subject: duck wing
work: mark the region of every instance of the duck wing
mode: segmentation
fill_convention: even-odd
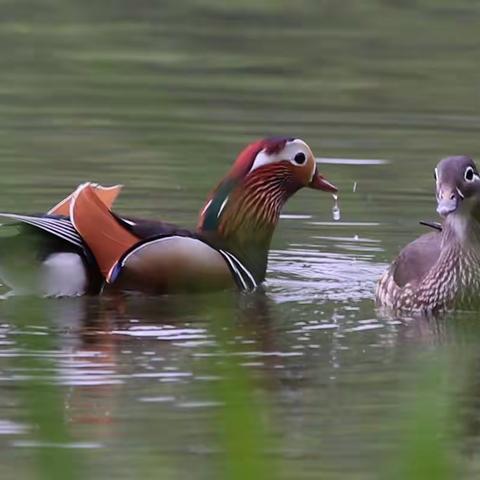
[[[87,246],[82,240],[68,219],[49,216],[41,216],[10,214],[0,213],[2,225],[0,231],[0,277],[3,284],[8,286],[15,293],[32,293],[50,296],[74,296],[86,293],[97,294],[101,289],[103,280],[95,261]]]
[[[35,227],[79,248],[84,249],[85,245],[81,237],[69,219],[71,203],[76,193],[73,192],[50,209],[47,214],[31,215],[25,215],[13,213],[0,212],[0,217],[10,223],[14,222],[18,222]],[[98,198],[107,208],[111,208],[115,200],[121,191],[123,185],[115,185],[108,188],[98,184],[90,184],[95,193]]]
[[[132,217],[121,217],[113,212],[110,212],[122,226],[140,239],[146,239],[152,237],[175,235],[189,236],[193,236],[193,234],[190,230],[182,228],[174,224],[166,222]]]
[[[436,231],[422,235],[402,249],[398,256],[391,266],[389,272],[398,287],[402,288],[408,283],[416,285],[424,278],[439,258],[441,247],[441,236],[440,232]]]
[[[8,221],[18,222],[30,225],[61,239],[77,247],[83,248],[84,246],[82,239],[68,218],[51,215],[25,215],[10,213],[4,213],[0,212],[0,217]]]
[[[403,248],[395,260],[385,272],[377,284],[375,295],[377,304],[389,307],[395,307],[398,298],[406,284],[415,289],[425,277],[434,265],[440,256],[442,235],[441,231],[436,230],[421,236]]]

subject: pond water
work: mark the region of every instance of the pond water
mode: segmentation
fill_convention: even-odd
[[[267,441],[246,435],[241,442],[259,446],[276,471],[272,478],[382,479],[402,442],[404,411],[416,399],[426,363],[436,362],[440,385],[450,385],[458,402],[453,429],[459,433],[458,454],[473,479],[480,470],[473,446],[478,443],[478,346],[480,327],[477,312],[466,312],[437,319],[396,319],[374,309],[374,284],[400,247],[426,230],[418,220],[436,220],[432,171],[439,158],[453,154],[477,155],[480,118],[479,5],[467,0],[354,1],[304,0],[297,2],[266,0],[226,2],[218,0],[83,2],[51,0],[46,2],[2,1],[0,48],[3,64],[0,87],[0,204],[2,211],[44,212],[83,180],[126,185],[116,211],[192,225],[206,196],[246,143],[269,134],[302,137],[320,158],[320,169],[340,190],[341,221],[333,221],[331,196],[313,191],[300,191],[288,204],[274,237],[264,294],[250,296],[132,297],[120,302],[107,298],[41,299],[9,298],[0,304],[0,462],[3,479],[33,478],[50,468],[54,477],[56,460],[75,465],[70,478],[236,478],[222,475],[222,450],[229,437],[221,429],[245,418],[262,423]]]

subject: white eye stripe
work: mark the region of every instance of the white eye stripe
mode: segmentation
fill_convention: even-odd
[[[307,160],[311,154],[309,147],[305,142],[299,139],[293,139],[295,140],[288,141],[280,153],[267,154],[265,149],[258,153],[250,170],[251,172],[265,165],[271,164],[283,160],[287,160],[296,166],[300,166],[306,163],[306,160],[301,163],[295,161],[295,156],[300,153],[304,154]]]

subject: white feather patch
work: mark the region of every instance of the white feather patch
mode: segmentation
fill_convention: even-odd
[[[296,165],[294,159],[296,154],[302,152],[306,158],[313,156],[309,146],[302,140],[298,139],[294,139],[287,142],[284,148],[278,153],[267,154],[266,149],[261,150],[257,155],[254,161],[249,173],[265,165],[272,164],[281,161],[289,161],[295,165]],[[314,161],[314,163],[311,175],[313,178],[316,166]]]
[[[46,258],[42,265],[41,276],[42,283],[41,287],[43,292],[46,296],[56,297],[65,296],[77,296],[85,294],[87,287],[88,280],[86,270],[80,256],[74,253],[61,252],[53,254]]]

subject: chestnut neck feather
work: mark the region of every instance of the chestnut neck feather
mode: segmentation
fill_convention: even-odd
[[[298,184],[293,178],[288,164],[278,163],[261,167],[249,174],[244,179],[232,179],[227,177],[217,188],[202,212],[198,229],[200,235],[216,246],[227,250],[236,256],[249,270],[258,282],[262,282],[265,276],[271,239],[279,217],[281,209],[288,198],[300,188]]]

